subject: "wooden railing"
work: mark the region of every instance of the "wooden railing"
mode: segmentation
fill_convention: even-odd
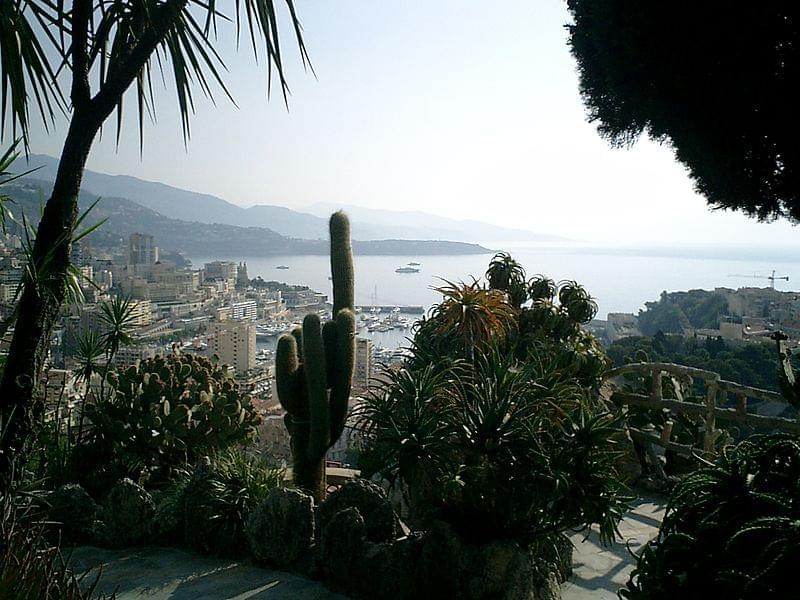
[[[771,417],[748,412],[748,399],[764,400],[788,404],[781,394],[724,380],[716,372],[670,363],[633,363],[610,370],[605,379],[612,384],[610,399],[618,405],[668,411],[672,414],[700,415],[704,421],[704,427],[702,448],[672,441],[672,421],[667,420],[660,433],[630,427],[629,431],[634,441],[642,445],[653,463],[658,475],[664,476],[660,461],[656,460],[653,444],[685,456],[699,455],[713,455],[716,441],[723,429],[717,423],[734,423],[764,430],[773,430],[800,433],[800,421],[781,417]],[[700,403],[664,397],[662,380],[666,376],[695,382],[702,381],[705,388],[704,401]],[[618,389],[617,384],[624,375],[651,376],[651,387],[649,395],[630,392]],[[729,398],[735,398],[735,407],[726,407]]]

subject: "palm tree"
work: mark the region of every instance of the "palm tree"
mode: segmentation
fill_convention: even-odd
[[[109,363],[113,360],[121,346],[130,345],[133,341],[131,333],[135,318],[134,313],[136,306],[129,297],[115,296],[109,301],[101,304],[100,321],[105,330],[100,337]]]
[[[445,282],[446,285],[434,289],[443,295],[443,301],[434,308],[432,318],[439,324],[438,332],[442,334],[452,331],[457,331],[463,342],[466,354],[470,359],[474,357],[475,346],[483,346],[495,340],[503,339],[513,326],[514,320],[514,311],[503,291],[483,288],[474,280],[472,284]]]
[[[94,331],[91,330],[77,338],[77,346],[75,352],[75,356],[78,362],[78,367],[76,376],[79,381],[84,381],[87,385],[91,382],[92,376],[100,372],[100,359],[105,355],[104,345],[99,335]]]
[[[46,358],[50,333],[65,297],[71,240],[78,218],[78,195],[87,158],[99,129],[115,110],[118,136],[125,93],[133,87],[139,118],[140,145],[145,114],[154,115],[155,105],[150,77],[171,68],[184,137],[188,139],[195,87],[204,95],[212,98],[214,86],[231,98],[223,79],[224,63],[214,46],[217,28],[233,22],[237,35],[244,34],[256,55],[264,53],[269,83],[274,72],[285,100],[288,92],[281,53],[276,0],[240,0],[222,3],[215,0],[75,0],[68,2],[47,0],[1,0],[0,5],[0,129],[8,119],[27,142],[33,112],[48,126],[61,111],[70,118],[53,189],[41,216],[32,250],[30,272],[39,272],[46,259],[49,276],[38,282],[24,281],[14,335],[0,386],[0,418],[6,431],[0,443],[0,485],[8,480],[12,455],[21,451],[38,409],[32,405],[32,393]],[[307,57],[293,0],[284,0],[304,65]]]

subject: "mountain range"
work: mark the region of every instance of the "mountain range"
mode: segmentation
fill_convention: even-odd
[[[355,206],[345,206],[322,202],[310,206],[303,212],[279,206],[260,204],[245,208],[215,196],[186,190],[160,183],[123,175],[109,175],[88,170],[84,173],[82,191],[105,198],[124,198],[169,218],[212,225],[224,225],[252,228],[266,228],[284,236],[309,240],[327,240],[327,218],[334,210],[345,209],[351,217],[352,235],[355,240],[429,240],[473,243],[488,240],[497,240],[519,242],[564,241],[564,238],[522,230],[502,227],[475,221],[451,219],[420,212],[369,209]],[[29,177],[45,181],[54,181],[58,161],[51,156],[32,154],[26,163],[21,160],[13,168],[17,171],[37,168]]]
[[[302,255],[329,254],[328,240],[320,239],[309,240],[286,236],[264,227],[240,227],[232,225],[191,221],[170,218],[126,198],[101,197],[84,190],[81,194],[79,205],[83,212],[99,200],[86,220],[86,225],[106,220],[104,224],[89,236],[90,243],[99,247],[116,247],[124,243],[132,232],[144,232],[154,235],[160,248],[188,256],[231,258],[272,255]],[[355,254],[384,255],[399,255],[474,254],[491,252],[480,245],[460,242],[417,240],[353,240],[353,249]],[[19,214],[24,214],[28,222],[35,224],[40,211],[40,204],[53,182],[28,176],[3,186],[3,193],[12,198],[13,204],[9,208],[20,223]],[[19,225],[10,224],[10,233],[21,233]]]

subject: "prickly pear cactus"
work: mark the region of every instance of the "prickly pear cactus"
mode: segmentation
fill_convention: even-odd
[[[86,412],[92,426],[88,443],[103,447],[100,456],[111,457],[111,462],[120,465],[125,475],[140,481],[151,479],[158,482],[169,478],[171,471],[212,451],[250,440],[255,434],[259,419],[249,397],[240,395],[234,381],[218,366],[206,358],[187,354],[173,354],[145,360],[118,373],[109,374],[110,392],[107,396],[87,405]]]
[[[301,328],[279,338],[276,355],[276,380],[279,399],[286,412],[285,423],[290,434],[293,460],[293,476],[296,485],[310,494],[319,502],[325,497],[325,453],[342,435],[347,415],[355,358],[354,275],[348,220],[344,213],[338,211],[330,218],[331,267],[333,286],[333,319],[322,325],[318,314],[307,314]]]

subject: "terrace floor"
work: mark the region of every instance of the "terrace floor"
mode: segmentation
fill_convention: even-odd
[[[177,549],[149,547],[131,550],[108,550],[92,547],[82,547],[75,550],[72,556],[73,567],[78,574],[102,565],[102,576],[97,589],[108,594],[115,592],[117,600],[290,600],[347,600],[344,596],[329,591],[320,583],[283,572],[259,568],[244,562],[203,557]],[[601,547],[595,533],[572,535],[575,546],[573,577],[562,588],[563,600],[612,600],[617,598],[616,591],[624,585],[633,567],[634,561],[628,550],[635,551],[655,535],[664,512],[665,500],[653,497],[644,497],[619,525],[623,540],[608,548]]]
[[[646,542],[655,537],[666,507],[666,498],[651,496],[639,498],[633,510],[626,515],[619,527],[622,538],[606,549],[601,545],[594,530],[588,537],[583,533],[571,536],[575,549],[573,560],[574,573],[568,582],[562,587],[562,600],[617,600],[617,590],[624,586],[636,562],[629,552],[637,552]]]

